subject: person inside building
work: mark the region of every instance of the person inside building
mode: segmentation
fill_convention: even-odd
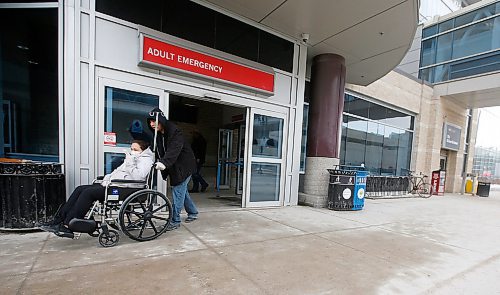
[[[40,226],[42,230],[55,233],[56,235],[64,237],[73,237],[73,233],[68,227],[70,221],[74,218],[83,219],[95,200],[104,201],[106,185],[112,180],[118,179],[125,180],[140,180],[145,181],[152,167],[154,160],[153,152],[148,148],[150,144],[141,140],[134,140],[131,145],[130,150],[126,150],[126,156],[122,165],[121,165],[111,173],[106,175],[101,183],[78,186],[73,192],[65,204],[61,208],[55,218],[50,223]]]
[[[173,214],[171,223],[167,226],[167,230],[173,230],[179,228],[181,222],[180,215],[183,206],[188,215],[184,222],[190,222],[195,221],[198,217],[198,211],[188,192],[188,184],[192,175],[196,170],[196,160],[191,147],[184,137],[180,129],[173,123],[167,119],[162,111],[158,108],[154,108],[149,114],[147,121],[148,125],[154,133],[156,130],[156,159],[155,168],[161,171],[162,177],[166,180],[168,176],[172,187],[173,205]]]
[[[205,161],[207,143],[205,139],[202,135],[198,130],[193,130],[192,137],[193,135],[191,146],[195,156],[197,166],[195,171],[192,176],[193,184],[193,188],[188,192],[195,193],[200,192],[200,184],[201,186],[201,192],[205,192],[209,185],[204,179],[201,174],[201,169]]]

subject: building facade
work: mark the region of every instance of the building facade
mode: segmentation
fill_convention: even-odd
[[[448,191],[459,191],[466,152],[473,139],[465,132],[470,121],[469,110],[451,100],[436,96],[432,85],[400,71],[391,71],[402,59],[414,39],[418,18],[418,1],[404,1],[397,5],[385,1],[361,11],[353,3],[342,8],[351,12],[349,19],[322,14],[326,7],[309,7],[289,0],[280,6],[252,6],[243,1],[233,7],[220,1],[154,1],[148,5],[130,1],[96,1],[1,4],[2,23],[1,56],[2,144],[2,157],[64,163],[68,191],[112,170],[123,157],[123,151],[134,137],[150,135],[144,120],[150,109],[158,106],[189,135],[194,130],[200,131],[208,140],[206,175],[219,190],[241,197],[241,207],[284,206],[301,203],[324,207],[328,185],[328,169],[338,164],[355,165],[364,164],[372,175],[404,175],[406,170],[417,170],[427,174],[446,165]],[[444,124],[460,127],[459,139],[452,148],[442,145]],[[390,19],[399,21],[399,26],[393,26]]]

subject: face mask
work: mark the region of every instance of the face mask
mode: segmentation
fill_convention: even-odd
[[[138,151],[135,151],[133,150],[129,153],[132,155],[138,155],[142,152]]]

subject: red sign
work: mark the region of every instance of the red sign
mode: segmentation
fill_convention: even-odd
[[[274,93],[274,74],[245,66],[177,46],[142,35],[143,43],[141,57],[141,62],[169,68],[170,69],[186,72],[228,82],[249,88],[256,89],[269,93]]]
[[[104,145],[115,146],[116,146],[116,133],[110,132],[104,132]]]

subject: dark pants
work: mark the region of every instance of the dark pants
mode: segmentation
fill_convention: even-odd
[[[202,166],[203,165],[198,163],[196,172],[192,174],[193,186],[192,190],[194,191],[198,191],[199,189],[199,188],[200,183],[202,187],[207,187],[208,185],[208,184],[203,178],[201,175],[201,170]]]
[[[54,220],[55,223],[59,223],[63,222],[64,224],[68,225],[70,220],[74,218],[83,219],[95,200],[104,201],[105,187],[99,184],[94,184],[92,185],[82,185],[77,187],[73,192],[70,197],[67,201],[62,207],[58,216]]]

